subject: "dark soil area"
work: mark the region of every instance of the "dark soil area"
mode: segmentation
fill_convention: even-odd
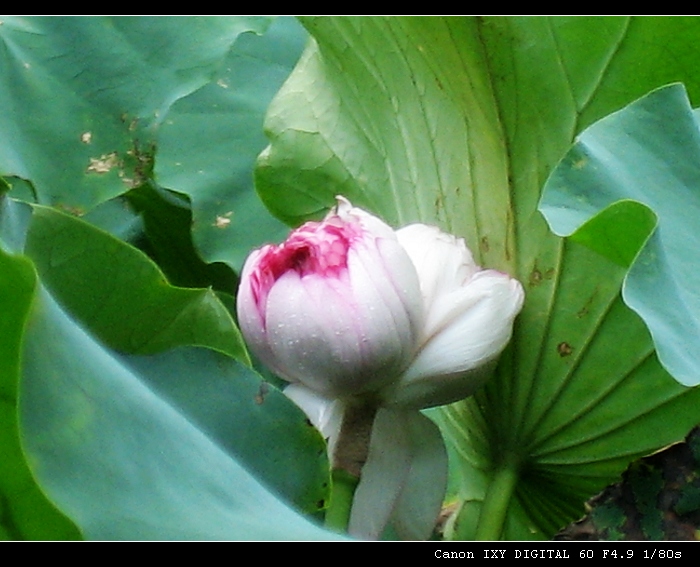
[[[700,428],[696,428],[688,436],[684,442],[673,445],[653,455],[633,463],[624,474],[621,482],[610,486],[587,503],[588,513],[584,518],[561,531],[554,539],[590,541],[595,540],[640,540],[645,541],[680,540],[700,540]]]

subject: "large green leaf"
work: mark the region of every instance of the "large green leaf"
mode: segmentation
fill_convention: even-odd
[[[102,539],[321,539],[333,537],[290,510],[285,502],[310,513],[324,508],[328,495],[328,464],[323,440],[295,404],[230,355],[248,361],[230,315],[210,291],[173,288],[144,254],[79,219],[40,206],[30,207],[2,196],[0,239],[4,248],[27,255],[14,258],[2,252],[2,292],[5,360],[1,438],[7,471],[1,486],[4,535],[15,539],[77,537],[78,533],[42,495],[33,478],[62,512],[68,514],[86,537]],[[119,354],[96,341],[91,332],[122,352],[152,352],[186,346],[149,356]],[[210,350],[188,348],[188,344],[204,346]],[[20,422],[17,426],[18,398]]]
[[[546,538],[583,511],[583,500],[614,479],[632,459],[682,437],[698,420],[698,391],[684,389],[671,378],[656,360],[653,344],[642,322],[619,297],[630,254],[652,222],[644,210],[627,210],[618,218],[643,224],[617,252],[618,261],[552,235],[537,208],[544,181],[583,127],[668,81],[685,80],[692,98],[700,99],[700,52],[696,40],[700,22],[693,19],[613,18],[306,18],[302,21],[315,39],[271,106],[266,124],[272,142],[260,157],[256,180],[264,202],[281,219],[292,224],[322,214],[340,193],[398,226],[415,221],[427,222],[464,237],[483,265],[516,274],[526,287],[526,303],[493,379],[474,398],[444,410],[441,422],[457,456],[461,510],[454,524],[454,537]]]
[[[192,419],[180,404],[172,405],[150,388],[145,378],[92,339],[63,312],[45,291],[36,300],[25,338],[24,365],[20,410],[26,450],[37,478],[59,507],[77,522],[87,539],[332,539],[336,536],[319,528],[283,504],[268,491],[237,461],[237,455],[211,425],[222,418],[221,403],[207,405],[208,411],[218,414],[216,420],[199,415],[199,419]],[[192,354],[178,357],[167,380],[183,383],[198,366],[213,372],[228,372],[228,379],[242,380],[233,369],[225,370],[226,359],[206,361]],[[267,449],[266,437],[258,437],[256,420],[246,419],[236,425],[235,408],[241,406],[229,397],[231,418],[227,427],[240,436],[254,434],[261,453]],[[207,386],[207,393],[242,393],[239,387],[218,388]],[[172,394],[178,387],[160,384]]]
[[[657,91],[593,125],[580,135],[576,143],[553,173],[545,188],[541,209],[558,235],[572,235],[575,239],[625,265],[633,264],[623,288],[625,300],[645,321],[651,330],[661,361],[682,384],[693,385],[700,383],[700,300],[697,294],[700,282],[696,266],[700,265],[700,236],[697,231],[700,207],[700,131],[682,85],[676,85]],[[649,239],[653,225],[627,220],[621,222],[620,215],[640,209],[640,204],[648,207],[646,214],[658,218],[656,230]]]

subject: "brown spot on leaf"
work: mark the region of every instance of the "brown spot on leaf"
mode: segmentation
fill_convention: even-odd
[[[119,165],[119,160],[116,152],[110,152],[112,153],[102,155],[98,158],[90,158],[90,163],[85,173],[92,173],[103,174],[108,172]]]
[[[269,386],[264,382],[260,384],[258,392],[255,396],[254,400],[257,405],[264,403],[265,398],[269,391]]]
[[[532,287],[539,285],[544,280],[551,280],[554,276],[556,272],[554,268],[550,268],[544,271],[544,274],[538,267],[537,262],[535,262],[535,265],[529,277],[529,285]]]
[[[56,208],[74,216],[81,216],[86,213],[85,209],[76,206],[72,206],[61,203],[55,203],[53,206]]]
[[[560,357],[566,357],[570,355],[573,351],[573,347],[568,343],[564,341],[564,342],[559,343],[557,346],[557,351]]]
[[[134,140],[132,147],[127,152],[127,158],[125,161],[124,168],[129,171],[129,176],[126,175],[126,171],[120,171],[120,176],[122,180],[129,188],[133,188],[142,184],[151,177],[154,163],[155,147],[152,145],[142,148],[137,140]]]
[[[490,248],[489,242],[487,236],[483,236],[480,240],[480,248],[483,253],[485,253],[489,252]]]
[[[597,290],[596,290],[577,313],[576,315],[578,318],[582,318],[589,314],[591,307],[596,296]]]

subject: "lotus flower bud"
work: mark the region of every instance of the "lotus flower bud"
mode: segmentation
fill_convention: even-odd
[[[285,379],[293,383],[300,383],[326,397],[344,397],[378,391],[397,380],[408,367],[413,359],[424,322],[423,302],[417,275],[412,262],[391,227],[340,198],[337,207],[321,222],[309,222],[292,232],[284,244],[266,246],[252,253],[243,267],[238,298],[238,314],[240,326],[250,348],[261,360]]]
[[[384,406],[422,408],[452,402],[472,394],[488,374],[489,363],[495,361],[510,339],[513,321],[522,306],[524,296],[521,284],[504,273],[478,268],[463,241],[430,226],[416,224],[395,231],[380,220],[339,197],[337,206],[322,222],[309,222],[292,232],[283,244],[266,246],[252,253],[243,268],[238,299],[238,317],[243,334],[253,352],[282,378],[305,387],[328,399],[373,394]]]

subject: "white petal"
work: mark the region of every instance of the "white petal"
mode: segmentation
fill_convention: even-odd
[[[412,224],[395,231],[400,244],[407,252],[417,271],[420,281],[420,285],[427,311],[431,311],[435,300],[460,287],[481,269],[474,262],[472,255],[463,240],[443,232],[438,227],[421,224]]]
[[[398,385],[391,393],[388,403],[413,407],[425,407],[449,403],[470,395],[481,385],[489,373],[488,365],[496,359],[510,340],[514,319],[522,307],[524,293],[519,282],[502,273],[490,269],[478,273],[464,286],[436,299],[428,316],[428,334],[420,351]]]
[[[367,324],[369,333],[362,337],[364,349],[369,359],[378,358],[382,351],[389,350],[402,353],[397,361],[399,365],[391,369],[397,376],[403,372],[413,358],[418,346],[424,327],[424,312],[419,282],[414,266],[394,237],[387,239],[378,239],[372,244],[377,250],[373,253],[366,253],[360,248],[351,249],[348,260],[349,264],[348,272],[350,277],[353,294]]]
[[[303,410],[311,422],[321,433],[328,443],[328,454],[332,455],[341,428],[344,406],[340,400],[330,400],[319,395],[302,385],[298,384],[292,384],[284,389],[284,394]]]
[[[359,223],[368,232],[382,238],[394,238],[394,230],[379,218],[359,208],[355,207],[343,196],[336,196],[337,204],[334,210],[330,211],[326,219],[332,218],[335,214],[346,222]]]
[[[436,426],[418,411],[403,411],[380,409],[375,418],[367,461],[363,468],[360,482],[355,493],[349,527],[349,534],[366,539],[378,539],[388,524],[392,524],[400,539],[423,540],[429,537],[435,525],[445,493],[447,478],[447,456],[442,438]]]

